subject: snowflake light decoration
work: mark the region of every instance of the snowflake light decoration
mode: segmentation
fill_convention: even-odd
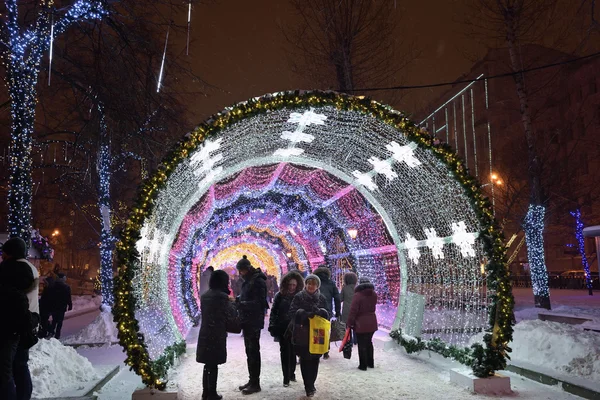
[[[438,237],[436,232],[434,228],[426,228],[425,233],[427,237],[426,244],[431,250],[434,258],[439,259],[444,259],[443,246],[444,243],[442,238]]]
[[[418,247],[418,241],[411,234],[407,232],[406,235],[406,241],[404,242],[405,248],[406,248],[408,252],[408,257],[414,262],[412,263],[418,264],[419,259],[421,255],[419,250]]]
[[[452,223],[452,229],[453,233],[452,238],[453,242],[459,246],[461,253],[463,257],[475,257],[476,254],[473,246],[475,242],[475,234],[467,232],[466,227],[464,221],[461,221],[457,223]]]

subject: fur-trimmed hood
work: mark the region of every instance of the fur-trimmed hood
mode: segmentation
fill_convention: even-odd
[[[304,287],[304,279],[300,273],[300,272],[296,270],[292,270],[285,274],[281,279],[279,287],[282,294],[287,294],[287,288],[289,281],[293,279],[297,281],[297,286],[296,293],[302,291]]]
[[[369,294],[369,290],[372,292],[374,292],[374,286],[373,284],[369,282],[370,283],[361,283],[355,287],[355,292],[365,292],[365,294]]]
[[[318,276],[321,280],[322,281],[330,280],[331,276],[331,272],[329,268],[325,267],[318,267],[313,273],[313,274]]]

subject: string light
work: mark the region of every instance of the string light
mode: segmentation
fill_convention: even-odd
[[[591,292],[593,288],[593,282],[591,277],[590,268],[587,258],[585,250],[585,241],[584,237],[583,232],[584,225],[581,218],[581,211],[578,207],[574,212],[569,213],[575,218],[575,234],[578,246],[578,250],[580,254],[586,280],[586,285],[587,289]]]
[[[167,51],[168,39],[169,38],[170,26],[169,26],[167,30],[165,41],[164,49],[158,78],[157,87],[157,93],[161,91],[160,90],[162,82]]]
[[[537,307],[550,308],[550,297],[548,277],[545,263],[543,237],[545,210],[545,206],[530,204],[529,208],[524,220],[524,224],[527,247],[529,265],[536,308]]]
[[[371,277],[383,302],[378,306],[383,325],[392,326],[400,294],[409,291],[426,297],[427,306],[423,320],[423,338],[441,337],[450,344],[464,344],[470,336],[485,329],[493,333],[480,364],[493,369],[504,364],[512,331],[510,319],[513,305],[502,238],[487,200],[479,191],[479,184],[467,174],[465,165],[455,154],[423,130],[417,128],[402,114],[368,99],[329,93],[289,93],[260,97],[224,110],[193,130],[144,185],[118,246],[120,264],[116,288],[117,299],[114,310],[122,345],[127,349],[129,362],[149,386],[164,387],[164,377],[151,367],[178,353],[177,343],[192,319],[197,285],[191,283],[200,269],[195,262],[205,263],[219,258],[227,269],[236,250],[248,250],[257,264],[273,263],[288,251],[309,260],[320,258],[331,264],[345,259],[362,276]],[[145,263],[152,232],[158,229],[166,236],[161,248],[172,250]],[[208,153],[209,159],[220,153],[222,157],[205,165],[198,154],[219,139],[219,149]],[[377,189],[371,190],[354,180],[353,170],[368,175]],[[411,248],[420,252],[419,265],[406,257]],[[353,241],[346,232],[351,226],[361,233]],[[409,247],[403,242],[408,232],[414,239]],[[389,169],[369,161],[388,161]],[[297,132],[298,142],[287,132]],[[485,274],[481,275],[481,263],[486,264]],[[192,287],[193,296],[182,292]],[[283,154],[277,152],[286,149],[295,151]],[[260,238],[251,232],[263,232]]]
[[[73,24],[79,21],[99,19],[108,14],[103,1],[92,1],[78,0],[69,7],[65,15],[55,24],[51,24],[48,20],[49,7],[40,7],[36,19],[27,27],[20,26],[18,20],[18,5],[16,0],[5,0],[5,32],[7,37],[5,51],[1,54],[6,71],[6,81],[9,92],[11,107],[11,137],[9,201],[9,229],[11,237],[22,237],[28,244],[31,236],[31,208],[32,192],[31,161],[32,138],[37,100],[37,83],[43,54],[49,48],[51,39],[61,34]]]

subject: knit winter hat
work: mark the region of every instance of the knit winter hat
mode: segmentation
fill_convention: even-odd
[[[249,269],[251,268],[251,264],[246,255],[243,255],[242,259],[240,259],[237,263],[236,268],[237,270],[244,269]]]
[[[17,237],[13,237],[6,241],[2,246],[2,251],[8,255],[15,258],[15,259],[19,259],[26,258],[27,248],[25,241],[22,239]]]
[[[211,275],[209,281],[209,288],[211,289],[220,290],[228,292],[229,280],[229,276],[225,271],[221,270],[215,270]]]
[[[316,281],[318,285],[318,287],[319,289],[321,285],[321,281],[320,279],[317,275],[311,274],[308,274],[304,280],[305,284],[306,287],[306,283],[311,279]]]
[[[369,279],[367,278],[363,278],[365,277],[361,278],[360,279],[359,283],[362,284],[366,284],[371,283]]]

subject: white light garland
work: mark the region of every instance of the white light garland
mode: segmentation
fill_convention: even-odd
[[[282,109],[249,117],[223,129],[210,137],[172,172],[165,186],[156,199],[152,214],[148,217],[137,246],[143,259],[154,259],[149,263],[144,263],[144,276],[154,290],[139,289],[139,309],[150,310],[155,303],[163,304],[156,296],[167,291],[166,272],[169,255],[154,256],[165,251],[172,245],[186,214],[200,212],[199,202],[204,196],[223,207],[233,204],[241,195],[261,196],[269,189],[309,199],[327,209],[333,219],[342,224],[349,224],[352,220],[340,210],[340,205],[366,199],[383,220],[397,251],[401,269],[393,275],[402,277],[402,289],[424,296],[428,305],[423,318],[423,338],[439,336],[452,343],[465,343],[470,336],[487,328],[488,289],[480,272],[480,264],[486,259],[478,233],[481,229],[477,217],[459,183],[453,180],[447,167],[432,154],[406,139],[400,132],[380,121],[362,114],[326,106],[296,110]],[[356,221],[364,224],[347,255],[356,257],[358,273],[374,278],[377,284],[400,284],[385,281],[393,271],[373,271],[373,257],[388,257],[395,247],[372,248],[363,242],[369,229],[369,220],[355,215]],[[298,187],[285,183],[291,178],[283,173],[285,163],[324,169],[344,183],[319,200],[312,191],[315,175],[311,174]],[[221,197],[226,185],[216,190],[213,182],[233,176],[243,177],[245,169],[258,165],[273,165],[259,187],[250,186],[244,191]],[[333,257],[326,243],[327,233],[320,221],[305,220],[300,223],[278,228],[295,238],[290,229],[297,233],[307,229],[322,233],[323,240],[315,240],[315,248]],[[196,229],[202,230],[213,216],[210,211]],[[178,248],[178,257],[183,257],[193,244],[190,237],[188,247]],[[380,310],[396,310],[390,301],[386,299]],[[236,215],[233,209],[230,216],[223,215],[222,228]],[[164,239],[154,242],[158,230]],[[227,240],[222,234],[210,240]],[[252,218],[260,220],[259,210]],[[174,324],[165,329],[178,330]],[[213,246],[216,242],[207,242],[206,246]],[[319,254],[308,258],[320,259]]]

